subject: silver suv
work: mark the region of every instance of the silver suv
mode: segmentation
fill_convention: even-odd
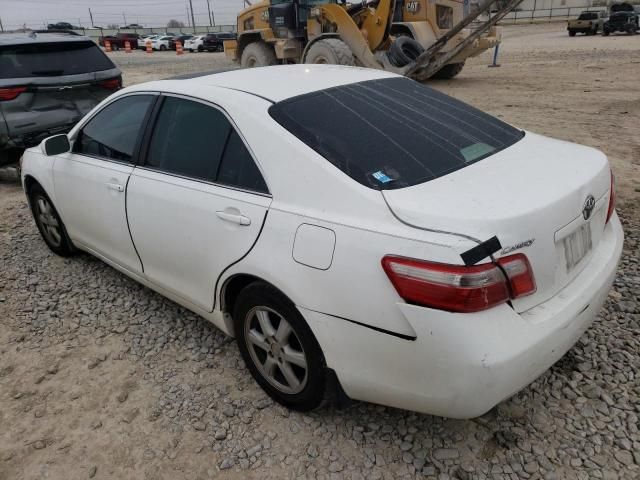
[[[93,41],[86,37],[69,32],[33,32],[29,33],[0,34],[0,166],[15,160],[21,150],[38,144],[43,138],[59,133],[65,133],[100,101],[122,86],[121,72]]]

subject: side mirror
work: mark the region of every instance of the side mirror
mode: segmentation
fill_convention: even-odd
[[[46,138],[42,143],[41,148],[43,153],[48,156],[52,156],[68,152],[71,150],[71,146],[66,134],[61,134]]]

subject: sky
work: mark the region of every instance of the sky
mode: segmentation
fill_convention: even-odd
[[[49,23],[64,21],[86,27],[91,27],[89,11],[91,9],[95,26],[105,27],[109,24],[117,24],[121,26],[127,23],[137,23],[145,26],[156,27],[165,26],[170,19],[176,19],[188,25],[187,9],[189,0],[18,0],[0,0],[0,19],[5,30],[19,28],[24,24],[31,28],[40,28]],[[235,24],[236,15],[243,7],[243,0],[209,0],[216,24]],[[196,25],[210,25],[206,0],[192,0]]]

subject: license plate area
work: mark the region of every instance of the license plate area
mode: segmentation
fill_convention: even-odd
[[[562,241],[564,249],[567,272],[571,272],[584,258],[593,248],[593,244],[591,227],[591,223],[589,222],[583,224],[563,239]]]

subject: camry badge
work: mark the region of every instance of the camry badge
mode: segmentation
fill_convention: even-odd
[[[588,195],[585,201],[582,212],[584,219],[587,220],[591,217],[593,210],[595,206],[595,199],[592,195]]]

